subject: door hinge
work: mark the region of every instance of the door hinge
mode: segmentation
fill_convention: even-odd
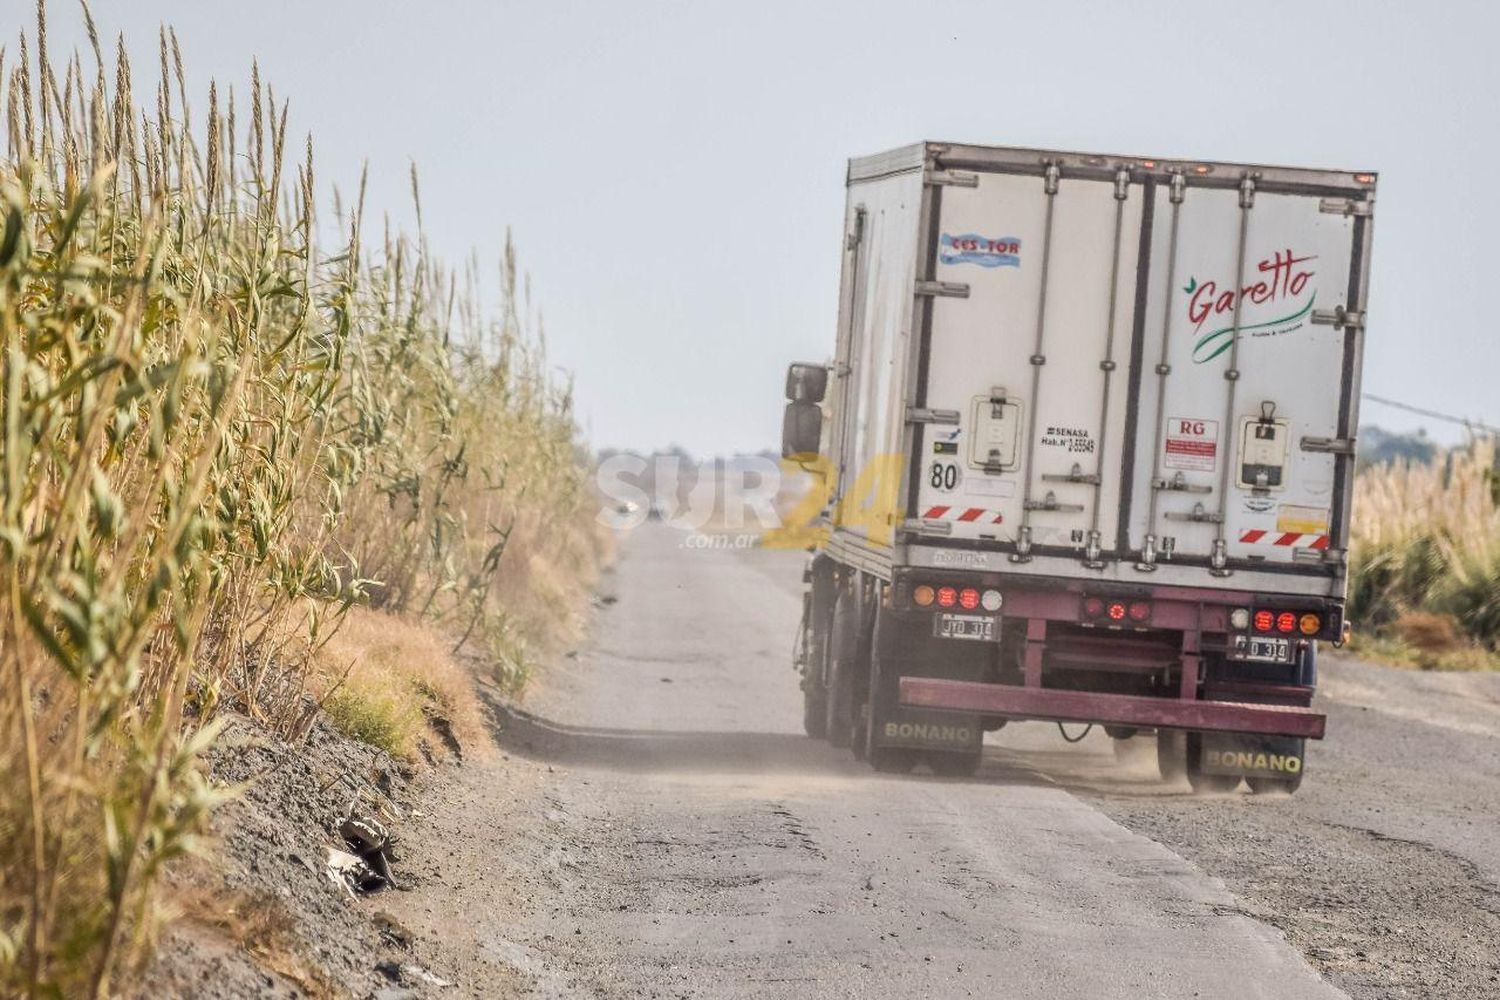
[[[907,407],[907,423],[919,424],[958,425],[961,421],[961,415],[959,410],[938,409],[917,407]]]
[[[1300,449],[1307,452],[1339,454],[1337,455],[1353,455],[1355,451],[1355,438],[1337,438],[1310,436],[1303,436],[1300,441]]]
[[[1043,473],[1039,478],[1044,481],[1057,482],[1064,482],[1077,484],[1100,485],[1101,479],[1097,473],[1084,473],[1079,463],[1074,463],[1070,472],[1066,474]]]
[[[924,183],[928,185],[941,186],[951,186],[971,188],[978,187],[978,174],[956,171],[929,168],[924,174]]]
[[[1172,511],[1164,512],[1164,517],[1170,520],[1178,520],[1199,523],[1222,523],[1224,517],[1216,512],[1206,510],[1202,504],[1198,503],[1188,512]]]
[[[970,287],[967,283],[939,281],[926,281],[918,280],[915,287],[915,294],[921,296],[969,298]]]
[[[1031,511],[1066,512],[1083,512],[1085,505],[1059,502],[1053,491],[1049,491],[1042,500],[1027,500],[1023,502],[1023,509]]]
[[[1171,479],[1160,478],[1152,480],[1151,485],[1154,490],[1207,494],[1212,492],[1212,486],[1200,485],[1188,483],[1184,474],[1178,470]]]
[[[1363,311],[1346,310],[1342,305],[1330,310],[1313,310],[1310,321],[1314,324],[1330,325],[1338,329],[1363,329],[1365,325],[1365,315]]]
[[[938,520],[907,519],[902,524],[902,530],[912,535],[935,537],[944,537],[951,536],[953,530],[951,522]]]
[[[1367,200],[1332,198],[1326,198],[1319,201],[1319,212],[1326,214],[1340,215],[1347,217],[1352,216],[1371,217],[1373,213],[1374,202]]]

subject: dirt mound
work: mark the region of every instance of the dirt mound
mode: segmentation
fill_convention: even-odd
[[[243,794],[216,814],[212,830],[218,841],[214,865],[196,861],[171,875],[166,896],[183,915],[167,931],[137,996],[191,996],[216,1000],[246,997],[346,996],[419,997],[438,992],[432,976],[414,962],[412,935],[384,910],[385,893],[356,897],[328,873],[328,849],[348,849],[337,831],[352,802],[366,815],[377,817],[399,837],[410,818],[419,782],[414,773],[383,752],[341,735],[320,718],[305,743],[293,745],[270,738],[247,719],[234,718],[204,761],[216,783],[245,785]],[[396,864],[397,879],[409,876]]]

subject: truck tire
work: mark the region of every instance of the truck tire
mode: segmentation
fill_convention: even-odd
[[[1187,745],[1186,760],[1186,776],[1194,792],[1201,794],[1227,794],[1236,790],[1242,779],[1238,776],[1206,773],[1202,769],[1202,758],[1203,752],[1201,734],[1188,732],[1186,741]]]
[[[926,761],[936,775],[943,777],[972,777],[977,771],[982,759],[982,750],[971,752],[955,752],[929,751],[926,756]]]
[[[804,595],[804,616],[802,630],[803,658],[801,683],[804,707],[803,726],[807,736],[814,739],[824,739],[827,734],[827,711],[828,693],[822,678],[822,665],[817,658],[818,628],[813,616],[814,600],[810,591]]]
[[[804,706],[804,730],[810,738],[822,739],[827,737],[828,707],[829,646],[836,587],[832,562],[823,557],[819,557],[813,561],[809,571],[810,587],[805,593],[799,664],[801,669]]]
[[[827,735],[826,725],[827,721],[827,691],[821,688],[813,689],[813,681],[809,678],[803,678],[804,717],[803,722],[805,735],[813,739],[825,739]]]
[[[1176,730],[1157,730],[1156,747],[1158,771],[1163,781],[1170,782],[1179,782],[1186,776],[1186,745],[1185,734]]]
[[[857,709],[855,703],[856,677],[867,669],[867,645],[863,640],[863,629],[857,600],[851,590],[845,589],[840,591],[834,606],[828,656],[829,663],[824,732],[834,747],[850,747],[856,740]]]
[[[1296,792],[1300,787],[1302,780],[1302,775],[1301,772],[1289,778],[1248,777],[1246,781],[1251,791],[1256,794],[1281,793],[1290,795]]]

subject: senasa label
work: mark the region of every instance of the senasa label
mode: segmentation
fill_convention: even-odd
[[[1312,280],[1316,273],[1309,265],[1317,259],[1316,255],[1299,256],[1292,248],[1284,248],[1262,259],[1256,265],[1257,277],[1239,289],[1233,288],[1233,279],[1224,285],[1214,279],[1201,282],[1193,276],[1183,290],[1187,297],[1186,312],[1195,334],[1192,356],[1195,363],[1205,363],[1223,354],[1231,344],[1237,305],[1241,332],[1256,337],[1281,335],[1300,329],[1312,309],[1317,290]]]
[[[944,264],[976,264],[986,268],[1009,267],[1019,267],[1021,243],[1019,238],[1011,236],[992,238],[972,233],[955,235],[944,233],[940,240],[939,261]]]

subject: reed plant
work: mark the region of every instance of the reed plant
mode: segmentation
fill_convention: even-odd
[[[1462,644],[1492,654],[1500,644],[1500,477],[1497,473],[1495,440],[1478,436],[1462,446],[1439,453],[1431,463],[1400,461],[1361,469],[1356,479],[1350,557],[1349,612],[1357,633],[1401,641],[1430,656],[1416,658],[1423,665],[1440,665],[1438,654],[1458,652]],[[1494,662],[1492,658],[1467,655],[1453,661],[1467,665]]]
[[[552,379],[512,246],[501,265],[502,304],[497,317],[478,309],[476,263],[451,272],[436,261],[420,235],[366,237],[363,192],[324,223],[339,245],[322,250],[312,140],[288,144],[287,107],[252,67],[248,87],[188,95],[177,38],[165,29],[157,42],[155,92],[140,98],[124,41],[106,49],[86,6],[87,46],[58,58],[39,2],[35,28],[0,53],[7,155],[0,168],[0,771],[12,793],[0,800],[0,995],[108,996],[149,949],[161,866],[196,845],[208,813],[233,791],[214,787],[195,764],[226,707],[290,739],[302,735],[335,683],[320,688],[313,664],[356,603],[437,622],[459,643],[485,644],[520,677],[518,650],[557,634],[557,607],[577,600],[595,554],[569,387]],[[568,567],[549,607],[526,607],[533,576],[553,565]]]

